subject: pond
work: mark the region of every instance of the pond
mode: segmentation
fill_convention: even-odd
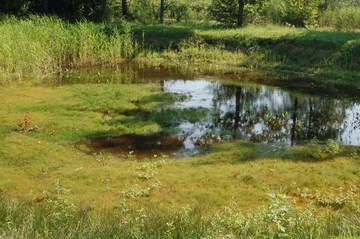
[[[360,145],[360,105],[356,100],[338,99],[321,94],[308,93],[294,89],[290,90],[276,86],[250,83],[242,83],[238,79],[232,82],[228,80],[224,81],[215,77],[187,77],[183,75],[168,75],[154,70],[153,74],[148,73],[148,78],[141,76],[133,77],[130,82],[113,78],[109,81],[117,84],[121,83],[156,82],[160,85],[162,90],[175,95],[178,99],[174,105],[156,110],[148,115],[148,119],[155,121],[162,127],[162,132],[155,135],[141,135],[131,134],[115,137],[93,138],[80,142],[96,152],[103,151],[126,154],[138,153],[144,156],[160,154],[175,155],[182,157],[200,153],[209,148],[216,143],[231,140],[243,140],[268,144],[293,146],[303,144],[314,137],[323,142],[331,138],[343,145]],[[105,78],[98,77],[98,82],[101,83]]]

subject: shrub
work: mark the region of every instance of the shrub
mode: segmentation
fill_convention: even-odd
[[[330,154],[332,155],[336,155],[340,153],[341,153],[342,150],[339,144],[335,141],[331,139],[330,138],[327,142],[327,145],[325,149],[325,152]]]
[[[320,0],[270,0],[268,13],[270,17],[274,22],[278,22],[284,24],[288,24],[292,25],[296,27],[304,27],[308,25],[313,25],[316,23],[316,19],[318,12],[318,8],[321,2]]]
[[[337,142],[331,139],[328,140],[326,146],[327,147],[323,147],[319,144],[319,140],[315,138],[311,140],[310,140],[306,147],[306,154],[308,157],[319,158],[323,157],[325,153],[326,154],[327,153],[333,156],[341,153],[342,152],[342,148],[341,147]]]
[[[218,22],[222,25],[228,27],[232,27],[236,26],[237,20],[237,14],[238,14],[237,10],[238,8],[237,1],[233,0],[214,0],[210,6],[209,9],[210,18]]]
[[[318,22],[320,27],[329,27],[334,28],[337,30],[351,30],[360,28],[360,2],[357,0],[324,0],[320,6],[320,9]]]
[[[323,155],[323,151],[320,145],[319,144],[319,140],[315,138],[314,138],[310,140],[306,147],[306,155],[309,157],[317,158],[321,158]]]

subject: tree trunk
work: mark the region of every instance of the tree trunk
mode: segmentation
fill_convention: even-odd
[[[102,0],[102,20],[105,21],[106,15],[107,1],[108,0]]]
[[[164,22],[164,18],[165,4],[165,0],[161,0],[160,9],[160,23],[163,24]]]
[[[239,6],[238,10],[237,25],[237,27],[241,27],[243,24],[243,19],[244,9],[245,1],[243,0],[238,0],[238,8]]]
[[[43,0],[43,9],[44,13],[48,13],[48,0]]]
[[[293,119],[293,123],[291,129],[291,146],[294,146],[295,137],[296,127],[297,113],[298,103],[298,99],[296,96],[294,106]]]
[[[128,15],[128,7],[127,0],[122,0],[122,15],[123,17],[127,17]]]
[[[241,97],[241,86],[237,86],[236,88],[235,99],[235,115],[234,122],[233,135],[233,139],[237,139],[237,132],[240,125],[240,119]]]

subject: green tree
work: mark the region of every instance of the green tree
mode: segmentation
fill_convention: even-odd
[[[237,20],[237,26],[240,27],[243,25],[244,11],[245,1],[243,0],[238,0],[238,5]]]
[[[315,23],[318,12],[318,9],[321,3],[321,0],[280,0],[278,6],[279,15],[281,23],[287,23],[293,25],[297,27],[304,27],[307,25],[311,25]]]
[[[122,0],[122,16],[126,18],[128,17],[129,13],[127,0]]]
[[[160,2],[160,23],[163,24],[164,22],[164,16],[165,6],[165,2],[166,1],[162,0]]]
[[[159,21],[159,5],[158,0],[154,1],[155,0],[135,0],[137,1],[132,1],[130,5],[129,6],[129,11],[131,15],[136,20],[142,23],[148,24],[149,23],[154,23]]]
[[[245,0],[213,0],[209,8],[209,10],[210,18],[218,22],[222,25],[228,27],[233,27],[235,26],[240,27],[243,25]]]
[[[107,0],[60,0],[56,1],[42,0],[0,0],[0,13],[17,15],[18,16],[32,14],[51,14],[56,15],[64,19],[72,21],[76,21],[85,18],[92,20],[103,20],[106,14],[106,10],[108,6]]]
[[[25,14],[27,11],[29,6],[29,2],[25,0],[1,0],[0,3],[0,13],[10,14],[19,15]]]

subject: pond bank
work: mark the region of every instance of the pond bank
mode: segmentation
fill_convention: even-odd
[[[19,80],[41,78],[53,74],[62,74],[69,70],[80,67],[107,66],[117,66],[122,64],[126,61],[134,62],[140,66],[145,65],[155,67],[176,67],[178,70],[201,74],[227,74],[230,67],[233,74],[239,69],[251,70],[256,69],[279,72],[298,72],[313,77],[321,82],[331,80],[341,84],[356,84],[359,77],[360,32],[342,32],[319,29],[313,30],[292,28],[276,26],[250,26],[239,29],[213,29],[197,27],[192,28],[173,25],[153,25],[149,26],[126,23],[112,24],[96,24],[84,22],[73,24],[67,24],[58,19],[51,17],[37,17],[33,16],[26,20],[19,20],[12,18],[5,18],[1,21],[0,30],[5,33],[0,36],[1,43],[0,54],[4,58],[0,68],[1,83],[7,83],[13,80]]]

